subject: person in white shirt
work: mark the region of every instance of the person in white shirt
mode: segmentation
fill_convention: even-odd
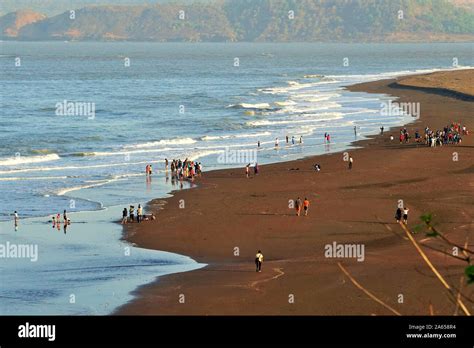
[[[263,261],[264,258],[263,255],[259,249],[256,255],[255,261],[256,267],[256,272],[261,272],[261,268]]]
[[[142,218],[143,213],[141,205],[139,203],[137,210],[137,222],[140,223],[140,221]]]
[[[408,220],[408,215],[409,209],[406,207],[404,207],[403,212],[403,220],[406,225]]]

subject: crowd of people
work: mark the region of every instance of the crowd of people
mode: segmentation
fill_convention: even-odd
[[[177,159],[179,160],[173,159],[171,162],[170,167],[172,176],[177,177],[175,178],[181,180],[186,179],[190,179],[192,182],[196,176],[199,177],[202,175],[202,166],[201,162],[191,161],[186,158],[185,160]],[[169,160],[165,159],[165,170],[168,171],[168,161]]]
[[[429,147],[433,147],[452,144],[460,144],[462,141],[462,137],[470,134],[465,125],[463,127],[460,123],[454,122],[450,124],[452,125],[447,125],[441,129],[437,130],[433,130],[428,127],[429,126],[425,127],[423,137],[420,133],[419,130],[415,130],[414,138],[415,143],[423,143]],[[400,134],[399,138],[400,144],[405,143],[409,143],[411,138],[410,134],[406,128],[400,129]]]

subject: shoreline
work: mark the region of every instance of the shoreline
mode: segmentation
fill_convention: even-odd
[[[350,260],[343,263],[349,263],[352,274],[367,278],[368,288],[378,287],[382,294],[393,290],[393,282],[384,272],[394,266],[380,256],[389,252],[389,260],[394,260],[394,254],[403,256],[401,275],[414,284],[419,273],[417,267],[424,268],[418,256],[394,229],[393,214],[396,207],[396,198],[381,198],[380,194],[391,196],[391,187],[401,196],[409,196],[423,188],[422,182],[442,181],[444,174],[406,175],[400,180],[389,171],[406,168],[416,170],[418,162],[430,166],[421,150],[446,154],[441,160],[446,166],[450,149],[457,147],[461,156],[469,156],[466,149],[472,142],[472,136],[466,137],[461,145],[453,145],[432,149],[425,146],[398,145],[397,129],[390,129],[382,135],[369,136],[350,145],[358,147],[347,151],[356,158],[353,173],[359,170],[359,162],[369,166],[366,170],[350,178],[338,152],[308,157],[292,161],[261,165],[261,176],[245,179],[241,168],[206,172],[195,190],[171,191],[172,197],[153,200],[146,205],[157,217],[157,223],[124,227],[123,239],[142,247],[163,250],[188,256],[199,263],[208,263],[206,267],[192,272],[172,274],[140,287],[132,293],[135,299],[116,310],[113,314],[333,314],[390,314],[381,306],[371,302],[349,282],[337,268],[334,260],[321,259],[321,246],[338,238],[353,242],[363,242],[369,250],[370,259],[363,264],[375,272],[370,276],[364,275],[364,268]],[[426,123],[436,130],[449,121],[449,117],[441,114],[454,106],[469,113],[472,109],[467,100],[453,99],[449,96],[430,93],[429,89],[394,88],[393,83],[407,76],[396,79],[375,81],[347,87],[348,90],[392,95],[402,102],[420,100],[424,110],[436,115],[428,120],[423,112],[418,119],[406,125],[412,135],[416,126],[422,131]],[[336,200],[322,192],[307,193],[312,203],[308,219],[296,227],[292,210],[284,209],[285,202],[300,192],[302,186],[334,194]],[[435,282],[426,271],[422,280],[430,285],[429,298],[440,303],[436,315],[449,313]],[[253,259],[256,249],[261,249],[266,258],[261,275],[254,273]],[[450,234],[461,241],[464,230],[453,222],[442,222]],[[310,274],[318,277],[317,283],[326,284],[320,289],[313,288],[321,296],[313,299],[307,285],[313,283]],[[402,167],[387,160],[387,150],[402,157]],[[424,212],[416,203],[409,202],[413,221]],[[449,270],[457,265],[432,252],[433,260],[443,262]],[[212,211],[223,221],[237,220],[237,227],[215,223]],[[176,204],[181,198],[192,203],[184,212],[176,209]],[[178,302],[179,288],[191,298],[185,305]],[[367,221],[365,210],[375,210],[378,221]],[[472,129],[472,121],[457,114],[451,121],[460,120]],[[284,295],[292,294],[290,288],[294,289],[296,300],[290,307]],[[311,162],[323,165],[320,174],[311,170]],[[405,314],[425,314],[415,300],[416,308]],[[314,183],[321,176],[328,188],[322,189]],[[431,203],[430,205],[441,219],[447,216]],[[405,290],[405,294],[417,296],[414,285]],[[351,198],[368,208],[360,211],[357,205],[351,205]],[[387,206],[389,199],[393,207],[387,213],[377,205]],[[338,295],[358,298],[356,302],[341,300]],[[382,296],[389,303],[402,311],[404,307]],[[275,187],[290,188],[288,194],[275,191]],[[293,175],[299,175],[305,185],[292,181]],[[392,286],[379,286],[380,276]],[[343,180],[335,180],[327,175],[337,173]],[[341,209],[345,210],[342,215],[353,220],[346,221],[338,216]],[[247,226],[256,232],[242,231],[238,226]],[[384,170],[370,170],[373,164],[381,166]],[[413,164],[410,160],[413,155],[420,161]],[[411,191],[401,194],[399,186]],[[383,182],[366,184],[375,178]],[[395,138],[392,143],[387,139],[391,133]],[[239,256],[234,256],[235,247],[239,247]],[[468,173],[472,172],[472,167],[461,169]],[[217,186],[226,193],[214,192]],[[462,182],[461,187],[467,183],[460,172]],[[444,104],[450,104],[443,110],[437,110]],[[262,293],[270,297],[262,302]],[[261,207],[255,207],[255,200],[260,201]],[[292,243],[292,250],[288,250],[287,243]],[[350,191],[358,191],[354,198]],[[231,186],[242,186],[240,191]],[[277,231],[282,228],[290,230],[285,232]],[[163,201],[166,208],[159,209]],[[468,221],[465,216],[460,225]],[[326,210],[322,210],[321,203],[325,204]],[[206,284],[216,284],[215,289]],[[424,75],[408,75],[412,78]],[[315,228],[320,234],[314,235]],[[276,199],[281,199],[275,206]]]

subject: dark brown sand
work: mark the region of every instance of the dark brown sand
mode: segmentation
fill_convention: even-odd
[[[197,189],[181,191],[165,201],[164,209],[160,210],[160,201],[152,202],[149,208],[157,214],[157,221],[130,225],[125,228],[125,239],[142,247],[184,254],[209,266],[199,270],[161,277],[155,282],[137,289],[134,300],[120,308],[115,314],[204,315],[394,315],[390,311],[371,299],[354,285],[339,269],[337,262],[341,262],[354,278],[377,297],[404,315],[428,315],[431,304],[435,315],[452,315],[456,309],[442,286],[404,235],[393,216],[400,198],[410,210],[409,229],[418,224],[420,214],[432,212],[439,229],[455,241],[463,244],[468,236],[471,249],[474,243],[474,135],[464,137],[462,144],[431,148],[412,143],[400,145],[398,141],[398,128],[358,143],[362,148],[350,152],[354,160],[354,168],[349,171],[341,153],[313,157],[295,161],[263,166],[260,175],[245,179],[244,169],[223,170],[205,173]],[[436,130],[453,121],[460,121],[472,130],[474,126],[474,103],[450,96],[442,89],[426,91],[401,88],[392,79],[354,86],[349,90],[390,94],[399,97],[402,102],[421,102],[421,118],[407,126],[412,136],[417,128],[421,133],[426,125]],[[457,289],[466,264],[426,247],[422,247],[439,271]],[[324,245],[334,243],[362,243],[365,247],[365,260],[325,258]],[[309,197],[311,204],[308,216],[295,216],[294,210],[288,208],[288,200]],[[474,314],[474,285],[464,286],[465,304]],[[265,259],[262,273],[255,273],[254,258],[258,249],[262,249]],[[429,246],[449,251],[441,242],[427,240],[423,232],[414,237]],[[461,88],[474,74],[474,70],[465,71],[458,84]],[[419,80],[409,77],[418,88],[426,79],[421,75]],[[319,174],[311,169],[314,163],[320,163],[322,170]],[[178,209],[181,198],[185,200],[185,209]],[[179,294],[185,294],[185,303],[179,303]],[[459,160],[453,162],[453,152],[457,152]],[[238,257],[233,254],[236,246],[240,253]]]

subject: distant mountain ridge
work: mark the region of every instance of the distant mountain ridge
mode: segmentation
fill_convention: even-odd
[[[34,40],[119,40],[142,41],[183,41],[190,42],[213,41],[246,41],[267,42],[307,41],[404,42],[431,41],[474,41],[474,12],[467,8],[464,0],[277,0],[217,0],[213,1],[189,1],[185,3],[164,3],[157,5],[111,6],[90,6],[76,10],[72,19],[69,11],[49,18],[39,13],[21,11],[0,17],[1,39]]]
[[[17,37],[20,29],[27,25],[46,19],[46,16],[40,13],[35,12],[31,10],[21,10],[16,12],[8,14],[0,18],[0,31],[3,37]]]

